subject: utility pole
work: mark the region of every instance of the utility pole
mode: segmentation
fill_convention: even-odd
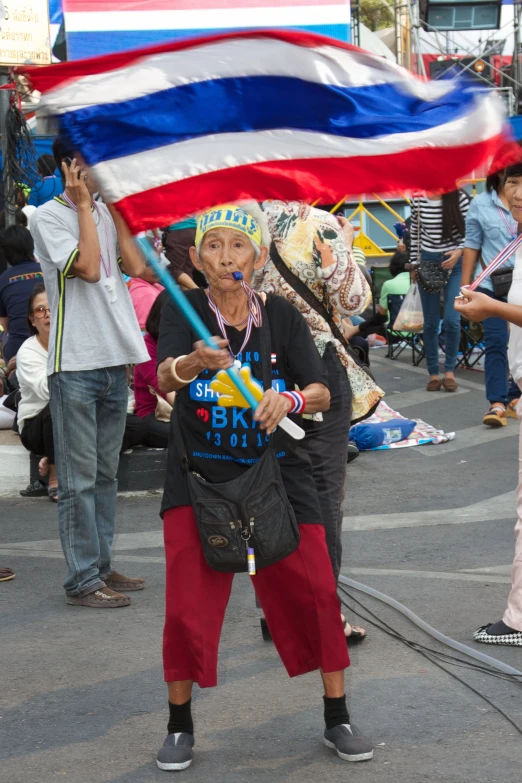
[[[3,173],[2,180],[2,191],[4,207],[5,223],[5,228],[15,224],[15,215],[14,184],[11,180],[6,166],[7,156],[7,142],[6,123],[7,115],[10,109],[10,91],[3,88],[0,92],[0,137]],[[9,68],[5,66],[0,66],[0,85],[8,84],[9,79]]]

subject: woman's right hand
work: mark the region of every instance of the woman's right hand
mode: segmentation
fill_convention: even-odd
[[[194,344],[194,357],[201,367],[201,370],[205,369],[214,370],[225,370],[229,368],[233,365],[233,360],[227,347],[229,342],[222,338],[215,337],[214,339],[220,350],[211,349],[204,341],[199,341]]]

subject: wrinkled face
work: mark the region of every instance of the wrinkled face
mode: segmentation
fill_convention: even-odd
[[[522,223],[522,176],[514,177],[510,177],[508,176],[504,185],[504,195],[507,200],[514,218],[518,223]]]
[[[245,281],[250,284],[254,270],[263,266],[267,256],[267,248],[262,247],[257,258],[252,242],[244,233],[227,228],[214,228],[205,234],[199,248],[199,258],[195,247],[190,248],[190,255],[194,266],[205,274],[211,289],[222,292],[232,292],[241,290],[241,281],[235,281],[231,273],[241,271]]]
[[[36,296],[33,303],[33,309],[32,313],[29,317],[33,325],[41,336],[49,335],[50,325],[50,314],[48,300],[45,292]]]

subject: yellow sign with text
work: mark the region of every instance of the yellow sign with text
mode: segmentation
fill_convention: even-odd
[[[358,247],[368,256],[384,256],[389,254],[384,251],[363,232],[359,232],[356,237],[354,241],[354,245]]]
[[[49,26],[49,17],[48,0],[8,0],[4,2],[0,1],[0,65],[48,64],[52,61]]]

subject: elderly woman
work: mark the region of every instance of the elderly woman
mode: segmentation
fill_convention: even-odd
[[[306,411],[312,413],[327,410],[329,403],[326,372],[304,319],[295,308],[279,296],[267,295],[264,305],[248,286],[255,268],[264,265],[268,248],[261,246],[261,229],[254,219],[238,207],[226,205],[203,214],[198,221],[196,244],[190,251],[194,266],[206,276],[210,290],[192,290],[186,295],[209,330],[218,337],[219,350],[207,349],[172,303],[163,308],[157,357],[159,385],[163,393],[177,392],[162,508],[167,566],[166,617],[164,636],[164,672],[168,687],[170,715],[167,738],[156,759],[160,769],[182,770],[192,763],[194,738],[191,704],[193,682],[208,688],[216,685],[217,650],[234,574],[212,569],[206,561],[190,497],[187,469],[206,485],[225,488],[254,469],[269,447],[271,433],[285,492],[298,523],[300,538],[297,548],[285,558],[258,571],[252,580],[279,654],[291,677],[319,669],[324,684],[325,743],[346,760],[361,761],[373,757],[372,746],[350,723],[345,701],[344,670],[349,663],[310,460],[296,442],[276,427],[288,413]],[[272,377],[272,388],[266,389],[256,411],[243,407],[220,407],[210,386],[215,373],[239,363],[249,364],[254,379],[264,378],[263,359]],[[269,323],[270,357],[262,352],[263,318]],[[229,531],[209,538],[211,546],[223,546]]]

